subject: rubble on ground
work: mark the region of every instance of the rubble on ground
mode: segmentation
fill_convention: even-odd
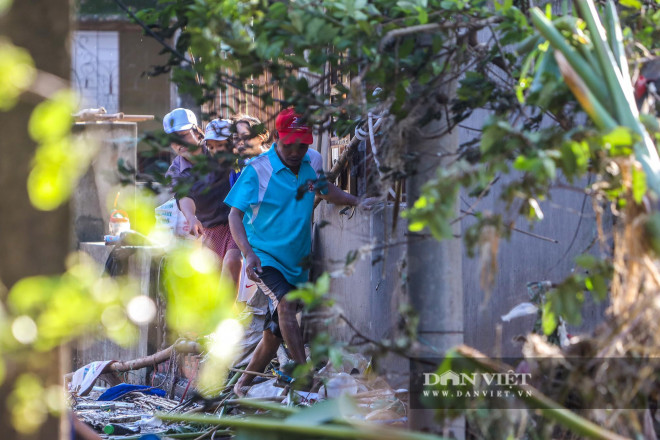
[[[407,390],[393,390],[385,381],[372,373],[370,361],[360,354],[344,353],[342,365],[334,366],[329,363],[313,374],[314,380],[307,390],[293,390],[297,387],[283,379],[276,360],[275,367],[255,379],[245,398],[237,399],[231,391],[239,373],[231,374],[222,394],[212,399],[202,397],[194,385],[180,397],[157,387],[121,384],[110,387],[94,386],[97,380],[106,380],[98,366],[102,364],[108,371],[111,367],[108,362],[95,363],[96,368],[82,367],[83,372],[90,372],[95,376],[86,378],[84,395],[78,394],[82,387],[69,385],[69,402],[72,413],[81,421],[96,431],[100,438],[138,438],[146,434],[153,434],[159,438],[195,438],[213,433],[217,437],[234,433],[236,420],[264,420],[273,417],[280,421],[283,414],[292,418],[295,425],[295,414],[320,404],[332,406],[335,401],[351,410],[340,410],[343,421],[341,425],[343,430],[347,421],[362,426],[351,429],[364,429],[364,423],[377,427],[383,425],[405,427],[407,420]],[[231,430],[219,429],[223,424]],[[115,400],[100,400],[106,396]]]

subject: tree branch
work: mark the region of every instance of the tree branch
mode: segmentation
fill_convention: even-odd
[[[442,30],[447,30],[465,28],[473,30],[479,30],[492,24],[501,22],[503,17],[494,16],[485,19],[470,21],[463,23],[459,23],[455,22],[451,23],[434,23],[422,25],[418,25],[392,30],[386,33],[379,44],[379,50],[382,51],[384,47],[394,39],[403,36],[418,33],[432,32]]]

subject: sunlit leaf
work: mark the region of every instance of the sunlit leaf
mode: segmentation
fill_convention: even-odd
[[[106,335],[119,344],[128,345],[135,342],[137,336],[136,329],[126,317],[125,307],[138,290],[137,284],[133,281],[123,278],[100,278],[101,270],[87,257],[76,254],[68,260],[68,271],[60,276],[38,276],[25,278],[17,282],[9,292],[7,301],[10,312],[18,318],[13,320],[11,330],[16,344],[31,344],[37,351],[49,350],[72,338],[83,334],[90,335],[104,331]]]
[[[155,226],[156,220],[154,213],[157,204],[157,200],[153,193],[139,188],[135,193],[135,197],[134,202],[127,204],[123,207],[128,214],[130,221],[131,229],[141,233],[146,236],[150,234]]]
[[[30,434],[35,432],[47,418],[48,410],[43,398],[44,389],[40,378],[34,374],[26,373],[19,376],[14,384],[14,388],[9,398],[8,403],[11,413],[12,424],[17,431],[24,434]]]
[[[613,147],[616,146],[631,146],[633,139],[629,128],[619,126],[615,128],[607,134],[603,136],[603,142]]]
[[[41,142],[57,141],[62,139],[67,136],[70,132],[73,121],[72,115],[76,108],[74,95],[69,91],[62,91],[57,93],[51,98],[39,104],[34,110],[29,121],[28,128],[30,136],[36,141]]]
[[[43,144],[38,146],[27,184],[30,201],[36,208],[47,211],[55,209],[68,200],[76,186],[80,178],[87,170],[91,161],[97,150],[98,146],[90,142],[84,142],[80,139],[74,140],[65,135],[59,139],[49,140]],[[41,122],[34,124],[36,132],[42,134]],[[54,116],[50,112],[49,117]]]
[[[13,107],[16,103],[20,95],[33,81],[36,75],[33,61],[29,53],[25,50],[15,46],[6,40],[0,38],[0,111],[6,111]],[[8,6],[7,0],[0,0],[0,15],[3,11],[2,10]]]
[[[641,1],[637,0],[619,0],[619,4],[622,6],[630,8],[639,10],[640,9],[642,5]]]
[[[542,328],[545,335],[549,335],[553,333],[556,328],[558,324],[557,319],[552,309],[552,306],[550,302],[546,302],[543,307],[542,322]]]
[[[0,0],[0,15],[4,14],[9,8],[11,6],[12,2],[12,0]]]
[[[205,396],[210,397],[216,396],[221,392],[226,380],[228,368],[232,366],[236,356],[240,354],[240,343],[244,335],[244,329],[239,320],[230,318],[222,321],[218,324],[214,332],[210,334],[208,338],[205,338],[205,347],[209,354],[204,363],[200,366],[200,370],[198,376],[198,388]]]
[[[206,248],[200,247],[180,247],[170,253],[165,272],[165,285],[168,297],[167,318],[170,326],[181,334],[195,337],[211,333],[222,320],[233,317],[232,306],[235,294],[229,282],[221,279],[220,274],[220,263],[216,254]]]
[[[641,203],[643,198],[646,193],[647,189],[647,185],[646,176],[643,170],[633,167],[632,174],[632,190],[633,198],[636,203]]]
[[[291,300],[297,299],[302,301],[309,310],[312,310],[322,305],[331,305],[332,301],[327,296],[330,285],[330,275],[327,273],[323,273],[315,283],[308,282],[301,286],[297,289],[287,294]],[[358,254],[356,252],[353,257],[348,256],[346,265],[350,265],[354,261]]]

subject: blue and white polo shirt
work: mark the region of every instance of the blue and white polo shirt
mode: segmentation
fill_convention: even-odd
[[[262,266],[270,266],[279,270],[290,284],[296,285],[308,281],[308,271],[301,266],[302,261],[311,253],[311,221],[315,196],[313,191],[306,191],[300,200],[296,200],[298,188],[309,180],[316,180],[323,167],[322,156],[311,148],[304,157],[297,176],[283,164],[276,152],[275,143],[270,150],[250,161],[225,199],[225,203],[240,210],[245,213],[243,220],[248,240],[256,255],[260,258]]]

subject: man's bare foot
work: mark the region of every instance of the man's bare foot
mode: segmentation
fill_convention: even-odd
[[[243,386],[240,382],[234,385],[233,392],[238,398],[245,398],[250,387],[248,386]]]

